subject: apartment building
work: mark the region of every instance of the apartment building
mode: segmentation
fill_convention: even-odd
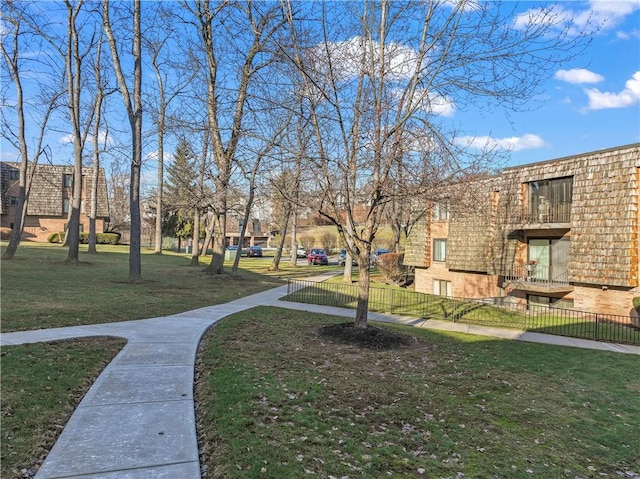
[[[464,298],[498,298],[517,303],[543,305],[609,314],[630,315],[634,296],[640,296],[640,143],[505,169],[499,176],[467,183],[463,188],[453,188],[437,203],[432,204],[431,214],[413,230],[408,241],[405,263],[416,267],[416,291]]]
[[[37,165],[34,175],[24,225],[22,239],[46,243],[48,236],[52,233],[65,231],[67,224],[72,195],[73,177],[73,167],[58,165]],[[13,229],[19,184],[19,163],[0,162],[0,189],[1,209],[0,224],[4,233]],[[98,179],[96,232],[103,233],[109,214],[106,181],[104,171],[100,169]],[[80,223],[80,231],[89,232],[90,199],[93,168],[83,168],[82,201]]]

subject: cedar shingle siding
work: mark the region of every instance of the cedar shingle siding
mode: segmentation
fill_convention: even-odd
[[[456,202],[452,207],[449,225],[447,268],[451,271],[482,273],[499,276],[504,275],[516,264],[525,265],[527,249],[526,238],[550,236],[562,237],[570,240],[567,276],[570,284],[622,288],[638,288],[639,282],[640,143],[507,169],[491,180],[473,181],[464,185],[464,195],[452,195]],[[420,226],[416,227],[408,241],[405,263],[420,268],[428,268],[430,264],[425,252],[433,239],[429,236],[431,218],[426,218]]]
[[[64,210],[64,202],[66,198],[70,201],[72,195],[71,188],[64,186],[64,175],[73,175],[73,167],[56,165],[37,165],[32,184],[25,221],[25,236],[36,241],[44,241],[49,233],[63,231],[66,223],[67,214]],[[19,179],[12,178],[19,169],[19,163],[0,163],[2,218],[2,227],[9,227],[13,221],[14,208],[10,208],[10,197],[18,195]],[[100,224],[104,227],[104,221],[109,215],[106,179],[104,170],[100,169],[98,177],[97,218],[101,220]],[[88,226],[84,224],[90,212],[91,204],[90,200],[93,168],[83,168],[83,181],[81,223],[88,231]]]

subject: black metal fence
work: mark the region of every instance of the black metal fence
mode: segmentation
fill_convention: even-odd
[[[493,327],[499,327],[618,343],[640,344],[640,326],[629,316],[601,314],[533,305],[512,304],[507,298],[494,298],[483,300],[446,297],[393,288],[371,287],[369,293],[369,310],[378,312],[410,316],[418,318],[447,320]],[[358,294],[358,286],[344,283],[318,282],[299,280],[289,280],[286,300],[356,309]]]

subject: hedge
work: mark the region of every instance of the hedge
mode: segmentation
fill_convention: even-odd
[[[96,244],[108,244],[115,245],[119,243],[121,237],[120,233],[110,232],[112,233],[96,233]],[[48,242],[53,243],[60,243],[64,241],[65,235],[64,231],[59,233],[53,233],[48,236]],[[85,244],[89,244],[89,233],[80,233],[80,243]]]

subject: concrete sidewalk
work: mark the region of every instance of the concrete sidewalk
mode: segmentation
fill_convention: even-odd
[[[286,287],[280,287],[224,304],[204,308],[166,317],[126,322],[2,334],[0,341],[1,346],[91,336],[116,336],[126,338],[129,342],[97,379],[75,411],[35,477],[39,479],[67,478],[102,479],[195,479],[201,477],[196,433],[193,395],[195,359],[199,340],[209,327],[228,315],[257,306],[266,305],[351,317],[356,313],[352,310],[278,300],[286,294]],[[402,323],[414,326],[484,335],[494,337],[610,351],[640,355],[640,347],[618,345],[540,334],[465,325],[454,323],[371,313],[370,320]],[[321,275],[313,279],[320,281],[327,278]]]

